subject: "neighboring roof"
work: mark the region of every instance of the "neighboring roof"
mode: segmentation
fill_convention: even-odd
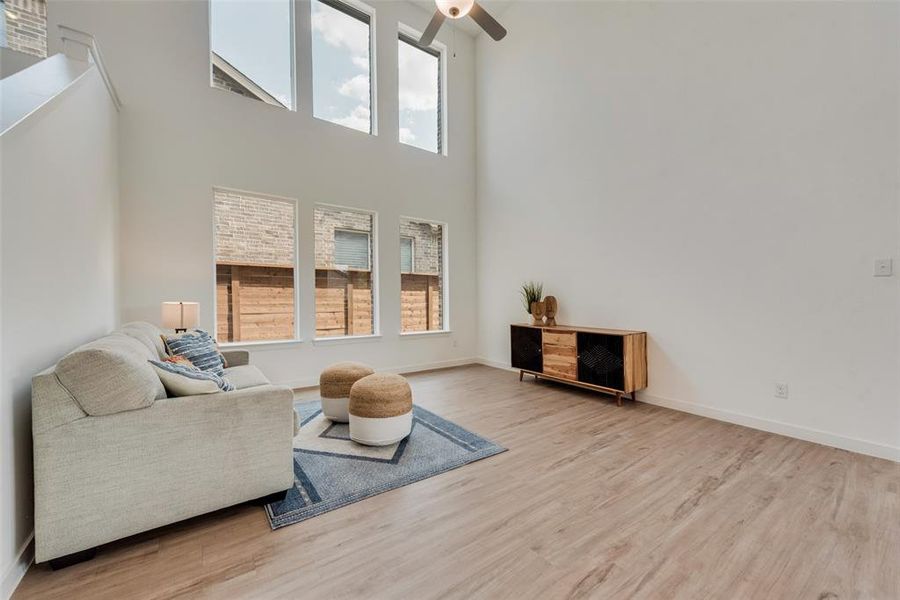
[[[287,108],[283,103],[269,93],[226,60],[215,52],[210,51],[212,65],[218,69],[238,86],[260,100],[269,104],[283,108]]]

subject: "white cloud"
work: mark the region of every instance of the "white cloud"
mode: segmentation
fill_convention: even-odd
[[[411,143],[415,141],[416,137],[414,133],[410,129],[405,127],[401,127],[399,131],[399,138],[402,143]]]
[[[331,119],[332,122],[367,133],[370,131],[370,111],[367,106],[357,105],[349,115]]]
[[[438,101],[437,85],[438,69],[437,60],[431,55],[401,42],[398,55],[400,76],[399,99],[399,106],[401,110],[422,111],[436,110]]]
[[[362,69],[369,69],[369,29],[368,25],[324,4],[314,1],[314,8],[311,19],[312,29],[320,34],[326,43],[337,48],[343,47],[348,49],[352,55],[353,64]]]
[[[338,91],[341,95],[356,99],[368,105],[370,98],[370,89],[369,78],[367,75],[359,74],[339,86]]]

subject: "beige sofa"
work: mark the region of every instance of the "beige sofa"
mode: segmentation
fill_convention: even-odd
[[[51,368],[33,377],[33,425],[36,562],[49,561],[56,567],[91,557],[95,546],[235,504],[283,492],[293,485],[292,439],[294,423],[293,396],[289,387],[273,386],[257,368],[249,364],[247,352],[226,352],[226,377],[234,384],[236,391],[169,399],[149,361],[165,354],[158,327],[147,323],[132,323],[69,354]]]

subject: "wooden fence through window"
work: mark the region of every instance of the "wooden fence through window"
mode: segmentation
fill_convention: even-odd
[[[295,314],[294,273],[291,267],[220,263],[216,267],[217,285],[217,336],[220,341],[256,341],[293,339],[295,335],[294,318]],[[373,333],[372,274],[366,271],[344,271],[332,269],[316,269],[316,337],[330,337],[352,335],[368,335]],[[401,327],[403,332],[438,330],[442,328],[442,293],[440,276],[428,274],[401,274]]]
[[[217,268],[217,336],[220,341],[246,341],[294,339],[294,279],[293,268],[287,267],[218,263]]]

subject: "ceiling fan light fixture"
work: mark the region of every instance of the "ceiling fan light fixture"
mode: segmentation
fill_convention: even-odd
[[[447,17],[454,19],[459,19],[465,17],[470,11],[475,3],[475,0],[435,0],[439,11]]]

